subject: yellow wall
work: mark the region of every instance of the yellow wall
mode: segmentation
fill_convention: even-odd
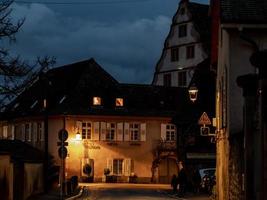
[[[69,134],[68,141],[68,157],[66,160],[66,173],[68,177],[75,175],[81,176],[82,170],[82,159],[89,156],[90,159],[94,159],[94,177],[95,181],[101,181],[104,175],[104,170],[107,166],[107,159],[111,158],[114,159],[132,159],[133,167],[132,165],[133,170],[131,171],[145,182],[149,182],[151,177],[151,169],[153,158],[153,153],[157,145],[161,138],[161,123],[170,123],[170,118],[153,118],[131,117],[101,117],[93,116],[86,117],[79,116],[75,117],[65,117],[65,125]],[[117,141],[111,143],[106,141],[91,141],[87,140],[92,147],[86,153],[83,143],[85,141],[75,141],[76,131],[75,127],[76,125],[76,121],[107,122],[113,122],[117,123],[124,122],[129,122],[146,123],[146,141],[143,142]],[[64,117],[49,119],[49,151],[55,158],[57,164],[60,165],[60,160],[58,154],[58,148],[57,144],[58,140],[58,131],[63,127]]]

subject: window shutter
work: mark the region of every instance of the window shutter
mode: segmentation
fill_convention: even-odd
[[[76,132],[75,135],[78,131],[81,135],[82,129],[82,121],[76,121],[76,130],[75,130]]]
[[[6,138],[4,139],[8,138],[8,126],[4,125],[6,126],[3,126],[3,138]]]
[[[113,159],[109,158],[107,160],[107,167],[110,171],[110,175],[114,174],[113,173]]]
[[[29,130],[28,141],[31,141],[32,139],[32,123],[29,123]]]
[[[130,140],[129,131],[129,123],[124,123],[124,141],[129,141]]]
[[[102,141],[105,141],[106,139],[106,135],[107,123],[105,122],[101,122],[101,136],[100,137]]]
[[[40,140],[43,141],[44,141],[45,137],[44,136],[45,132],[44,127],[44,122],[41,122],[41,136]]]
[[[15,126],[13,125],[11,125],[11,139],[14,140],[15,138]]]
[[[131,174],[131,159],[125,159],[123,163],[124,163],[124,175],[126,176],[130,176]]]
[[[24,141],[25,141],[25,124],[22,124],[21,127],[21,140]]]
[[[141,135],[140,140],[142,141],[146,141],[146,123],[142,123],[141,126]]]
[[[99,140],[99,122],[93,122],[93,126],[94,130],[93,135],[93,140]]]
[[[165,141],[166,139],[166,124],[161,124],[161,139]]]
[[[33,141],[36,142],[38,138],[37,135],[37,124],[35,121],[33,124]]]
[[[117,123],[116,138],[117,141],[123,141],[123,123]]]

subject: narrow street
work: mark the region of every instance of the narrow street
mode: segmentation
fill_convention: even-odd
[[[169,200],[173,199],[184,200],[210,200],[209,196],[204,195],[194,196],[188,194],[183,198],[179,198],[176,196],[171,194],[171,189],[169,185],[155,184],[83,184],[80,186],[86,186],[82,196],[79,200],[116,200],[120,199],[133,200]]]

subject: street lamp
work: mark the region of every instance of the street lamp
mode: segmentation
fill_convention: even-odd
[[[190,100],[194,103],[197,99],[198,89],[195,85],[191,85],[193,86],[190,86],[189,90],[188,88],[189,96]]]

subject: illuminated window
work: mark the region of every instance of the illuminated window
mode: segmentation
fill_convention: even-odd
[[[140,124],[136,123],[130,123],[129,127],[130,135],[130,140],[133,141],[139,141],[140,139]]]
[[[175,140],[176,136],[175,138],[176,132],[175,125],[169,124],[167,124],[166,127],[166,141],[175,141]]]
[[[124,102],[123,98],[116,98],[116,105],[117,107],[121,107],[124,106]]]
[[[40,141],[44,141],[44,129],[43,124],[44,126],[43,122],[38,122],[37,125],[37,141],[39,142]]]
[[[93,97],[93,105],[100,105],[102,104],[101,100],[102,102],[101,97]]]
[[[82,139],[92,139],[92,134],[91,129],[92,131],[91,122],[82,122]]]
[[[115,140],[115,133],[116,127],[115,123],[107,123],[107,128],[106,132],[107,130],[106,135],[106,140],[110,140],[111,141]]]

